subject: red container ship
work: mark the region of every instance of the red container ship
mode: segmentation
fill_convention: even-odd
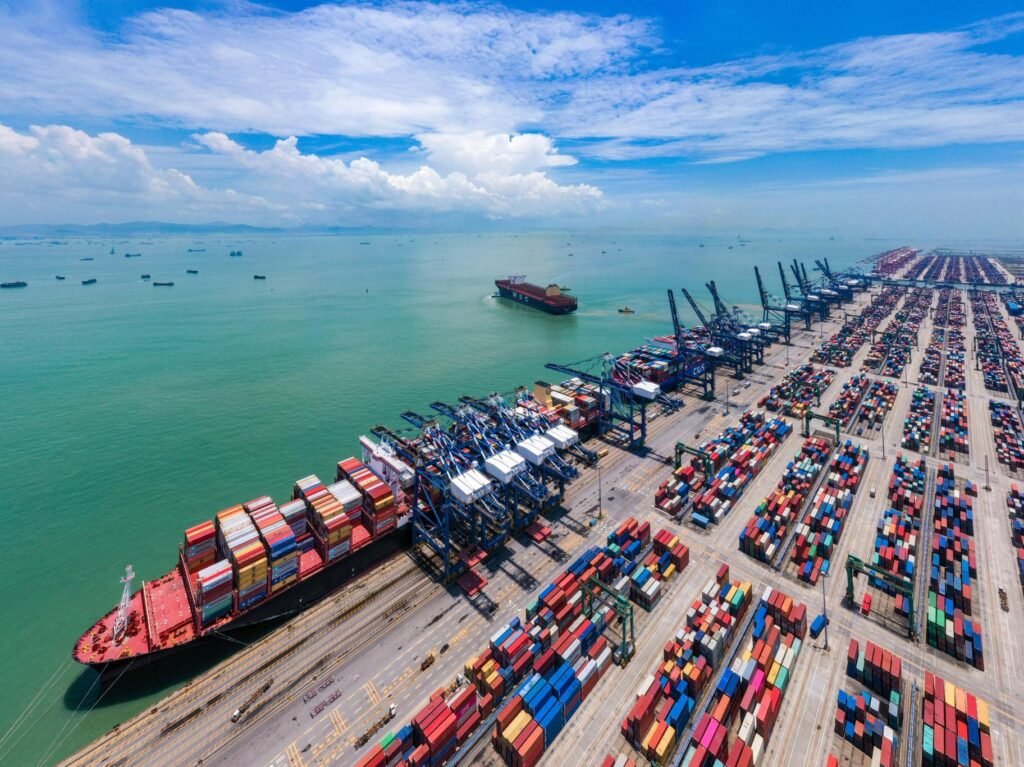
[[[90,627],[75,644],[72,657],[107,676],[141,667],[192,646],[209,636],[296,614],[357,575],[411,545],[410,504],[406,492],[412,481],[412,470],[394,458],[366,451],[364,455],[370,466],[353,457],[338,463],[336,482],[328,485],[312,474],[296,482],[291,500],[278,506],[268,495],[218,512],[215,518],[186,529],[176,566],[168,573],[132,592],[133,568],[127,567],[121,603]]]
[[[560,315],[575,312],[577,308],[577,298],[565,294],[557,284],[549,284],[547,288],[525,282],[525,276],[511,276],[507,279],[494,281],[501,297],[552,314]]]

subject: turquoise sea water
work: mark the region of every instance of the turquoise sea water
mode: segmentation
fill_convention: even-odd
[[[752,305],[758,301],[752,268],[758,262],[773,292],[780,292],[775,260],[827,258],[837,268],[900,243],[803,239],[737,241],[686,237],[558,234],[436,235],[102,240],[0,245],[0,280],[27,280],[28,289],[0,291],[0,517],[4,581],[4,637],[0,654],[0,765],[51,764],[147,706],[203,666],[188,667],[179,678],[124,682],[100,701],[91,673],[71,664],[69,654],[77,635],[117,602],[124,566],[131,562],[139,578],[156,578],[172,567],[184,527],[211,517],[218,509],[266,493],[283,500],[295,478],[312,472],[331,477],[335,461],[358,452],[357,436],[376,423],[405,426],[397,414],[407,409],[429,412],[428,403],[558,379],[543,363],[578,361],[608,351],[624,351],[670,329],[665,288],[687,286],[704,305],[711,306],[703,282],[714,278],[726,302]],[[553,317],[491,298],[494,279],[512,273],[571,286],[582,307],[574,316]],[[139,279],[144,272],[176,286],[159,289]],[[632,317],[616,313],[625,304],[637,310]],[[243,258],[227,257],[241,247]]]

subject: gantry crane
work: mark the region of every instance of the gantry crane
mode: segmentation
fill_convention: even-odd
[[[772,329],[782,337],[787,345],[791,343],[791,317],[795,316],[805,318],[806,326],[810,330],[810,316],[802,313],[799,306],[794,303],[784,302],[781,306],[773,303],[765,287],[757,265],[754,269],[763,311],[763,322],[770,325]]]
[[[695,343],[693,347],[689,346],[684,336],[682,326],[679,320],[674,293],[670,288],[667,292],[674,334],[675,350],[672,364],[676,385],[695,384],[701,388],[703,398],[707,400],[715,399],[715,370],[720,356],[710,354],[707,346],[701,347]]]
[[[793,302],[798,300],[801,313],[805,318],[806,328],[810,329],[814,314],[818,314],[822,319],[825,315],[820,314],[824,305],[827,314],[827,305],[819,297],[812,294],[811,296],[801,295],[797,300],[794,296],[789,283],[786,277],[784,268],[781,261],[778,264],[780,277],[787,302]]]
[[[746,353],[746,347],[737,339],[728,334],[723,336],[708,320],[701,309],[685,287],[680,289],[687,300],[698,319],[708,332],[714,345],[706,349],[707,355],[718,360],[717,364],[725,364],[733,368],[735,378],[742,379],[745,373],[752,372],[752,364]]]
[[[801,271],[801,265],[794,259],[793,263],[790,265],[797,282],[798,287],[805,298],[823,321],[828,319],[830,313],[829,304],[832,296],[826,296],[825,291],[814,289],[807,278],[805,270]]]
[[[713,321],[723,334],[732,334],[744,349],[748,359],[754,364],[764,365],[764,348],[766,341],[762,338],[760,329],[755,327],[746,327],[728,311],[725,304],[720,297],[715,282],[712,280],[705,285],[712,297],[715,310]]]

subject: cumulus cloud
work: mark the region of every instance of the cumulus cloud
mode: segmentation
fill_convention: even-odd
[[[516,149],[520,136],[477,136],[466,141],[480,147],[471,153],[478,158],[470,173],[453,171],[442,174],[426,163],[408,173],[393,173],[364,156],[351,161],[301,152],[296,137],[279,140],[271,149],[253,152],[219,131],[195,135],[196,151],[210,151],[221,160],[219,171],[231,174],[233,188],[197,183],[192,176],[171,167],[155,167],[145,149],[116,133],[89,134],[63,125],[35,126],[22,133],[0,123],[0,165],[5,169],[6,183],[0,195],[2,217],[15,222],[31,218],[32,209],[40,207],[63,210],[108,209],[115,204],[122,218],[155,215],[174,220],[208,220],[222,213],[265,223],[367,223],[372,213],[384,211],[430,211],[480,214],[492,217],[570,215],[589,212],[602,203],[602,192],[591,185],[558,185],[541,170],[551,164],[573,160],[557,154],[547,137],[525,137],[524,150]],[[202,158],[183,150],[163,160],[197,163]],[[485,147],[498,147],[493,163],[485,160]]]
[[[231,159],[250,172],[253,186],[287,190],[295,199],[347,208],[357,205],[374,208],[475,212],[498,217],[539,216],[589,212],[603,200],[600,190],[587,184],[559,185],[538,168],[575,162],[573,158],[557,154],[548,137],[534,135],[518,136],[480,134],[424,137],[423,149],[431,160],[436,159],[450,171],[444,174],[426,164],[407,174],[389,172],[375,161],[362,157],[350,161],[300,152],[297,137],[279,140],[271,149],[260,152],[247,149],[221,132],[195,134],[195,140],[213,152]]]

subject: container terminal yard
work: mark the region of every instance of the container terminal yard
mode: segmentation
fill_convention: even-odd
[[[409,505],[414,545],[349,580],[343,587],[63,762],[68,765],[431,765],[435,764],[1024,765],[1021,631],[1024,602],[1024,435],[1020,407],[1024,293],[997,260],[983,255],[901,248],[877,256],[872,272],[835,274],[826,262],[757,271],[763,310],[755,316],[728,307],[710,282],[708,308],[683,290],[701,325],[681,328],[669,290],[673,333],[625,355],[547,367],[570,378],[562,385],[539,384],[504,398],[465,399],[403,414],[404,427],[376,427],[362,455]],[[299,481],[293,494],[316,524],[309,482]],[[596,404],[591,415],[564,392],[590,390]],[[410,468],[411,476],[386,476],[381,457]],[[548,448],[529,441],[540,423],[549,428]],[[202,634],[203,614],[193,607],[191,620]]]

